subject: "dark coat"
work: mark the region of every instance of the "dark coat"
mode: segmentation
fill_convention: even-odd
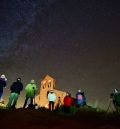
[[[3,92],[3,88],[6,87],[6,81],[4,79],[0,78],[0,92]]]
[[[11,92],[12,93],[16,93],[20,94],[20,91],[24,90],[23,89],[23,84],[19,81],[17,81],[13,83],[10,88]]]
[[[119,106],[120,108],[120,92],[116,93],[113,93],[113,103],[116,105],[114,106]]]

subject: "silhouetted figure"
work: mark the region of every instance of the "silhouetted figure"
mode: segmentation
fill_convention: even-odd
[[[59,96],[58,98],[56,107],[56,111],[59,111],[62,106],[61,98]]]
[[[112,98],[114,106],[116,110],[116,111],[120,111],[120,93],[118,89],[114,89],[114,92],[110,94],[111,99]]]
[[[34,100],[35,101],[35,96],[37,89],[36,85],[34,80],[31,80],[29,84],[28,83],[25,89],[26,92],[26,96],[23,108],[25,108],[29,99],[30,99],[30,103],[29,106],[28,104],[29,108],[34,108],[33,101],[34,98]],[[34,104],[36,103],[34,102]]]
[[[3,102],[3,98],[2,100],[3,92],[3,88],[5,88],[7,84],[6,83],[7,79],[3,73],[0,78],[0,102],[4,103]]]
[[[48,94],[49,107],[49,108],[50,111],[54,111],[54,104],[56,100],[56,95],[53,90],[50,90]]]
[[[86,98],[84,94],[85,93],[80,90],[79,89],[76,95],[76,101],[77,107],[83,106],[86,105]]]
[[[70,107],[72,103],[72,98],[70,93],[66,93],[66,96],[64,98],[64,112],[66,113],[70,113]]]
[[[21,78],[17,78],[17,80],[15,83],[14,81],[10,88],[11,92],[9,98],[8,105],[7,103],[7,108],[15,108],[17,101],[21,91],[23,90],[23,85],[21,81]]]
[[[62,105],[61,99],[62,98],[58,97],[58,104],[57,105],[59,109]]]

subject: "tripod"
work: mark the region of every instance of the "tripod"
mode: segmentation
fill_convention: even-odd
[[[111,108],[113,113],[114,110],[113,107],[112,108],[113,100],[111,99],[110,98],[109,102],[106,112],[107,113]]]

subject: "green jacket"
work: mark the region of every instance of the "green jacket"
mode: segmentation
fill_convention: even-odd
[[[26,97],[34,97],[36,93],[37,90],[36,85],[35,83],[31,83],[30,81],[29,85],[28,83],[25,89],[26,93]]]

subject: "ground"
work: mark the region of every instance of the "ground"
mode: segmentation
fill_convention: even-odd
[[[80,111],[73,115],[66,114],[55,112],[50,112],[44,109],[35,110],[29,109],[10,109],[12,110],[1,109],[0,112],[1,119],[0,120],[0,129],[70,129],[68,128],[73,129],[120,129],[120,122],[119,124],[120,119],[120,115],[117,113],[110,113],[91,111]]]

